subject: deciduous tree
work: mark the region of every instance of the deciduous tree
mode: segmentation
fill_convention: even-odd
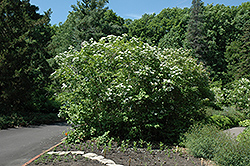
[[[89,41],[92,37],[96,41],[103,37],[111,34],[120,35],[127,32],[127,28],[124,25],[124,19],[116,15],[112,10],[108,10],[108,7],[106,7],[109,1],[107,0],[83,0],[77,2],[77,5],[72,5],[73,11],[71,11],[65,23],[59,25],[59,28],[54,37],[51,44],[51,48],[55,48],[54,54],[62,53],[68,49],[70,45],[74,46],[75,48],[79,50],[83,41]]]

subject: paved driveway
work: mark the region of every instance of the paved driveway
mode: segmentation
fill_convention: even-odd
[[[225,132],[229,132],[232,136],[237,137],[241,132],[242,134],[243,130],[247,127],[236,127],[226,130],[225,131]]]
[[[13,128],[5,130],[0,130],[0,166],[20,166],[22,165],[45,150],[58,143],[59,143],[64,136],[62,133],[69,130],[70,127],[65,123],[57,123],[57,124],[28,127],[20,128]]]

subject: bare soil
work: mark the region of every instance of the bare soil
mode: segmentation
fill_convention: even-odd
[[[84,153],[94,153],[103,156],[104,158],[113,160],[117,164],[127,166],[154,166],[152,165],[161,166],[193,166],[212,165],[207,162],[201,159],[192,157],[188,154],[184,148],[173,146],[169,147],[163,146],[159,147],[150,145],[139,145],[125,144],[119,145],[113,141],[112,144],[102,145],[102,146],[97,143],[93,141],[87,141],[80,144],[73,145],[64,143],[52,150],[56,152],[63,151],[84,151]],[[105,166],[105,165],[96,160],[92,160],[83,156],[69,153],[64,155],[53,155],[45,154],[30,164],[28,166],[42,165],[46,165],[53,166],[51,165],[62,166]]]

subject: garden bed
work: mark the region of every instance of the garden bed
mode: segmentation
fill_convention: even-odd
[[[208,162],[203,160],[204,159],[195,158],[187,154],[185,149],[177,146],[162,146],[155,147],[148,143],[141,147],[142,145],[135,145],[125,143],[118,146],[116,142],[110,142],[106,145],[100,145],[93,141],[87,141],[80,144],[73,145],[64,143],[53,149],[52,152],[46,153],[36,160],[29,164],[30,166],[39,165],[46,165],[75,166],[79,165],[92,166],[101,166],[108,165],[108,163],[104,164],[96,159],[99,158],[109,159],[112,160],[115,164],[119,165],[130,166],[150,166],[154,165],[161,166],[167,165],[171,166],[178,165],[186,166],[203,165],[212,165]],[[93,153],[96,155],[95,158],[86,156]],[[61,155],[57,154],[50,154],[53,153],[57,153],[59,152],[63,152]]]

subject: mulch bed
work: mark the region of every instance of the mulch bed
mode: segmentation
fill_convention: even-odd
[[[112,160],[117,164],[127,166],[154,166],[152,165],[161,166],[176,166],[174,165],[183,166],[192,166],[196,165],[198,166],[207,165],[211,165],[201,159],[195,158],[187,154],[185,148],[175,147],[164,147],[158,148],[151,146],[146,146],[142,148],[140,146],[126,145],[118,145],[114,142],[111,144],[104,146],[92,141],[87,141],[80,144],[73,145],[64,143],[53,149],[52,151],[56,152],[63,151],[84,151],[84,153],[94,153],[96,154]],[[58,155],[45,154],[41,156],[41,157],[29,164],[29,166],[42,165],[70,166],[105,166],[105,165],[96,160],[92,160],[83,156],[69,153],[70,154]]]

